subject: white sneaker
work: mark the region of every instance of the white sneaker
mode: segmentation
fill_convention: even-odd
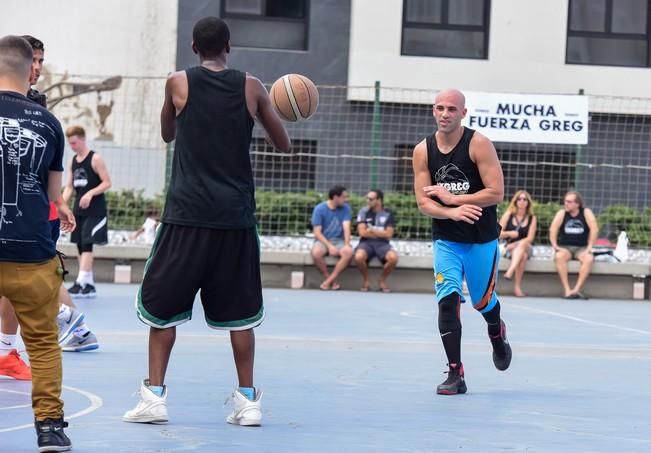
[[[163,385],[163,393],[161,397],[157,396],[148,388],[149,384],[149,378],[142,381],[139,393],[141,398],[136,407],[124,414],[122,420],[126,422],[139,423],[168,423],[168,415],[166,402],[167,394],[167,387]]]
[[[234,406],[234,410],[226,419],[228,423],[243,426],[260,426],[262,417],[261,408],[261,401],[262,393],[257,390],[255,391],[256,397],[254,401],[252,401],[247,398],[237,389],[232,393],[232,398]]]

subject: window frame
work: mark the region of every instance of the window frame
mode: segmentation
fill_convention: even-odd
[[[435,24],[428,22],[415,22],[407,20],[407,2],[410,0],[403,0],[401,32],[400,56],[411,56],[431,58],[448,58],[478,60],[489,60],[489,54],[490,17],[491,7],[491,0],[482,0],[484,4],[483,19],[483,25],[467,25],[449,24],[449,2],[454,0],[441,0],[441,24]],[[404,44],[405,28],[431,30],[477,32],[483,32],[484,36],[483,43],[483,47],[484,53],[483,57],[451,56],[445,55],[438,56],[405,52]]]
[[[577,31],[571,30],[571,19],[572,5],[575,0],[569,0],[567,13],[565,65],[595,66],[617,67],[636,68],[647,68],[651,67],[651,0],[647,0],[646,34],[612,32],[612,24],[613,0],[605,0],[604,27],[605,31]],[[571,37],[576,38],[593,38],[613,40],[630,40],[645,41],[647,45],[646,60],[644,65],[634,65],[636,66],[612,63],[599,63],[579,62],[569,61],[569,41]]]
[[[296,49],[276,47],[262,47],[246,45],[235,45],[235,47],[254,49],[274,50],[297,51],[307,51],[309,48],[309,25],[311,0],[303,0],[305,3],[304,17],[301,19],[289,17],[279,17],[267,16],[263,14],[229,13],[226,9],[226,0],[220,1],[220,18],[225,19],[250,20],[260,21],[282,23],[293,23],[298,24],[302,23],[304,27],[303,45],[301,49]],[[266,10],[267,0],[260,0],[264,3],[262,8]]]

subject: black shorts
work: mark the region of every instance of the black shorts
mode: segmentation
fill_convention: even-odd
[[[207,324],[212,328],[226,330],[244,330],[258,326],[264,318],[260,265],[260,250],[256,228],[227,230],[184,226],[171,224],[161,224],[145,267],[144,277],[136,299],[137,315],[143,323],[156,328],[164,328],[179,325],[191,319],[194,300],[199,289]]]
[[[101,245],[108,244],[108,239],[107,216],[101,217],[77,216],[77,225],[75,229],[71,234],[71,242],[75,243],[79,246],[91,246],[92,251],[92,244]]]
[[[374,257],[378,257],[378,258],[383,265],[386,261],[386,255],[392,248],[389,242],[382,242],[360,241],[356,250],[362,250],[366,252],[367,256],[367,262],[370,262]]]

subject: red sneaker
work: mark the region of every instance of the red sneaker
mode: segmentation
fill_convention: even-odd
[[[12,349],[8,355],[0,356],[0,375],[12,377],[17,380],[31,380],[32,378],[30,367],[24,362],[17,351],[18,350]]]

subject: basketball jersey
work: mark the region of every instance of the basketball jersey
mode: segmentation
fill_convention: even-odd
[[[189,226],[222,229],[250,228],[256,224],[255,213],[254,182],[249,152],[254,121],[247,108],[245,93],[246,74],[242,72],[228,69],[215,72],[200,66],[185,70],[188,81],[188,98],[185,106],[176,119],[176,138],[171,177],[161,222]]]
[[[464,126],[463,135],[455,147],[447,154],[441,152],[436,142],[435,133],[427,137],[426,141],[427,149],[428,167],[433,185],[441,185],[454,195],[475,193],[485,188],[476,165],[470,158],[469,149],[474,130]],[[442,239],[453,242],[468,243],[485,243],[496,239],[499,235],[499,227],[497,221],[496,205],[482,207],[482,215],[474,224],[448,219],[432,219],[432,240]],[[438,203],[445,206],[441,201],[435,198]]]
[[[569,212],[565,212],[562,224],[559,232],[558,243],[559,245],[583,247],[587,245],[590,229],[586,221],[583,208],[580,208],[579,213],[574,217],[571,216]]]
[[[81,209],[79,205],[79,201],[87,192],[96,187],[102,182],[100,177],[93,169],[91,164],[94,153],[95,152],[91,150],[82,162],[78,162],[76,157],[73,157],[72,164],[73,187],[75,190],[75,198],[73,212],[76,216],[99,217],[105,217],[107,211],[105,197],[104,193],[94,196],[86,209]]]

